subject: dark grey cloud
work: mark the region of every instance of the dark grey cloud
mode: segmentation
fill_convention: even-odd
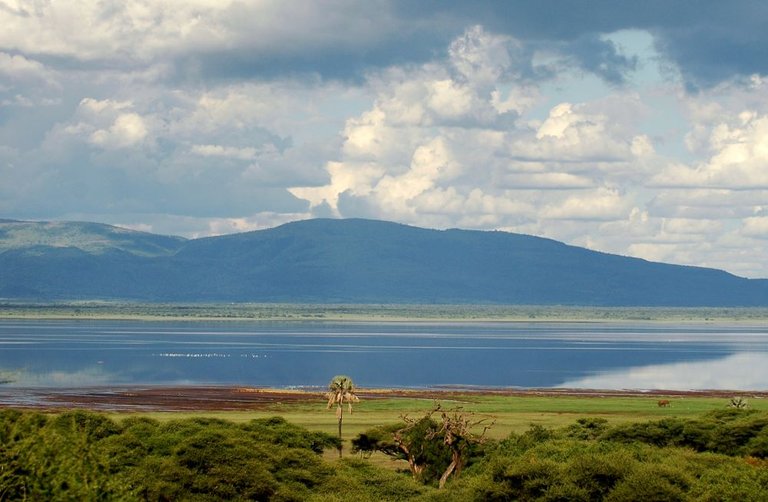
[[[638,29],[653,32],[659,51],[677,65],[689,85],[707,87],[737,75],[768,74],[768,38],[764,32],[768,19],[768,2],[757,0],[683,0],[679,1],[659,0],[626,1],[606,0],[565,1],[549,0],[490,0],[469,2],[465,0],[386,0],[363,2],[336,0],[320,3],[259,6],[239,2],[211,14],[208,32],[203,31],[189,42],[171,37],[161,29],[147,34],[128,28],[126,37],[111,50],[99,50],[90,45],[82,55],[75,46],[69,49],[67,34],[53,44],[58,50],[26,45],[26,51],[8,44],[0,50],[21,52],[53,68],[89,70],[140,68],[148,62],[165,61],[176,69],[169,76],[182,80],[206,82],[211,79],[266,79],[313,75],[326,79],[361,81],[369,70],[395,65],[420,64],[445,54],[450,43],[472,25],[482,25],[487,31],[514,36],[529,50],[554,47],[584,68],[612,83],[622,83],[635,64],[601,35],[625,29]],[[112,31],[123,22],[119,12],[103,11],[101,17],[114,15]],[[23,15],[0,2],[0,9]]]
[[[768,37],[764,34],[768,20],[768,2],[745,0],[726,2],[716,0],[686,1],[652,0],[631,2],[608,0],[570,1],[537,0],[491,1],[392,0],[392,3],[374,2],[367,4],[367,12],[357,12],[357,19],[387,19],[386,25],[380,27],[377,36],[343,37],[321,44],[302,44],[298,41],[290,47],[281,46],[270,52],[255,51],[246,44],[236,49],[185,54],[176,61],[179,78],[274,78],[292,74],[297,75],[315,74],[323,78],[359,81],[371,69],[393,65],[418,64],[444,54],[450,42],[469,26],[479,24],[489,31],[516,37],[530,50],[537,48],[555,48],[564,53],[584,69],[595,73],[610,83],[621,83],[635,67],[635,61],[622,55],[610,41],[601,39],[600,35],[626,29],[648,30],[655,35],[658,49],[678,66],[690,87],[710,86],[734,76],[768,72]],[[308,31],[315,28],[310,24],[305,27]]]
[[[580,66],[585,69],[598,75],[606,81],[615,84],[623,83],[626,75],[637,68],[637,58],[622,56],[614,43],[608,40],[603,40],[595,34],[588,34],[580,37],[567,47],[575,55]]]
[[[237,80],[248,78],[266,80],[293,77],[305,78],[312,75],[325,79],[363,83],[367,71],[384,67],[422,63],[444,54],[450,41],[468,26],[463,24],[447,30],[441,26],[425,26],[408,19],[402,19],[382,37],[373,39],[347,40],[321,45],[309,44],[296,48],[283,48],[268,52],[256,51],[247,44],[233,48],[186,53],[174,61],[176,72],[175,77],[181,80],[204,81],[210,79]],[[371,17],[375,17],[375,12],[370,12]]]
[[[553,43],[565,49],[587,70],[594,71],[608,81],[617,82],[634,66],[633,60],[622,57],[610,43],[599,40],[598,35],[625,29],[641,29],[651,31],[656,37],[659,50],[678,65],[688,84],[710,86],[739,74],[768,73],[768,38],[765,27],[768,23],[768,3],[760,0],[740,0],[725,2],[717,0],[670,1],[666,0],[621,1],[609,0],[567,1],[547,1],[535,0],[470,2],[420,1],[397,0],[397,11],[405,18],[410,17],[423,23],[445,28],[435,30],[432,42],[437,48],[468,23],[482,24],[488,30],[511,35],[533,45]]]

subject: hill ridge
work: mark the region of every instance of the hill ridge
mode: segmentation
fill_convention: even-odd
[[[0,252],[16,249],[23,249],[35,246],[45,246],[55,248],[73,247],[86,252],[97,253],[113,250],[122,250],[142,255],[168,254],[176,251],[179,245],[187,239],[174,236],[164,236],[117,226],[83,221],[40,221],[0,220]]]
[[[357,218],[299,220],[268,229],[196,239],[162,236],[86,222],[57,223],[70,246],[45,246],[27,234],[28,245],[8,246],[8,240],[21,239],[8,228],[25,223],[0,223],[0,297],[48,299],[125,299],[145,301],[242,302],[540,304],[545,305],[628,306],[768,306],[768,280],[743,278],[718,269],[662,263],[586,249],[546,238],[508,232],[455,229],[427,229],[400,223]]]

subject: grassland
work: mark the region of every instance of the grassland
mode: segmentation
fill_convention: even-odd
[[[613,396],[596,393],[588,395],[530,395],[500,395],[471,392],[448,392],[436,397],[435,393],[420,396],[416,391],[412,397],[368,397],[362,390],[361,401],[353,406],[353,414],[344,414],[343,429],[345,442],[372,427],[399,422],[401,415],[419,417],[439,403],[446,408],[460,407],[465,411],[494,424],[487,435],[498,439],[506,437],[512,432],[521,433],[534,424],[550,428],[564,427],[573,423],[580,418],[603,418],[612,424],[617,424],[665,418],[694,418],[708,412],[727,408],[730,400],[723,395],[683,394],[666,396],[662,394]],[[144,416],[162,421],[198,417],[219,418],[236,422],[246,422],[256,418],[281,416],[291,423],[304,427],[308,430],[336,434],[337,422],[333,410],[326,410],[324,397],[320,394],[307,393],[306,398],[286,403],[277,401],[246,410],[156,411],[113,412],[111,416],[118,420],[127,416]],[[768,411],[768,399],[761,394],[744,394],[751,409]],[[658,399],[670,400],[670,407],[658,407]]]
[[[363,390],[360,402],[354,405],[352,414],[345,413],[343,421],[343,438],[344,450],[349,453],[351,449],[351,440],[360,434],[378,426],[400,422],[403,415],[418,418],[439,404],[445,408],[460,408],[466,412],[472,413],[477,420],[485,419],[484,424],[493,424],[486,434],[488,438],[499,440],[509,437],[511,433],[521,434],[535,425],[557,430],[571,425],[584,418],[603,418],[611,425],[635,423],[666,418],[695,419],[711,411],[727,409],[729,402],[728,397],[685,394],[670,396],[659,395],[607,396],[596,393],[588,396],[566,395],[490,395],[470,392],[458,393],[447,392],[438,400],[435,396],[417,397],[381,397],[369,398]],[[110,417],[119,422],[126,418],[140,416],[164,422],[181,419],[200,418],[215,418],[237,423],[246,423],[252,420],[281,416],[291,423],[312,431],[336,435],[338,423],[333,410],[326,410],[324,397],[319,394],[310,394],[304,399],[288,403],[276,402],[250,410],[228,411],[145,411],[130,413],[112,413]],[[368,461],[374,465],[388,469],[405,469],[406,463],[376,452]],[[768,397],[748,395],[749,409],[768,411]],[[333,461],[336,457],[335,451],[329,450],[324,453],[326,460]],[[659,407],[657,401],[662,398],[670,400],[670,407]]]

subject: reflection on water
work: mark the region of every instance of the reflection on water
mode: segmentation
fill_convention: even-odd
[[[764,390],[768,381],[768,353],[738,353],[714,361],[696,362],[680,362],[667,364],[642,366],[602,372],[562,383],[561,387],[572,388],[609,389],[632,389],[727,390]]]
[[[8,385],[16,387],[82,387],[108,385],[112,385],[118,383],[130,383],[127,381],[121,380],[119,376],[105,371],[99,366],[93,366],[71,371],[61,370],[50,370],[32,371],[25,369],[8,372],[10,377]]]
[[[453,385],[516,387],[577,387],[611,389],[712,389],[755,390],[768,388],[768,333],[765,326],[738,324],[599,323],[233,323],[109,321],[0,321],[0,381],[4,387],[69,387],[160,384],[188,385],[207,384],[264,386],[322,386],[335,374],[351,374],[361,386],[415,387]]]

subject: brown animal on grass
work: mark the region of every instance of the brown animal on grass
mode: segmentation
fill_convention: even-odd
[[[670,405],[670,401],[668,400],[659,400],[657,404],[659,408],[660,407],[669,407]]]

